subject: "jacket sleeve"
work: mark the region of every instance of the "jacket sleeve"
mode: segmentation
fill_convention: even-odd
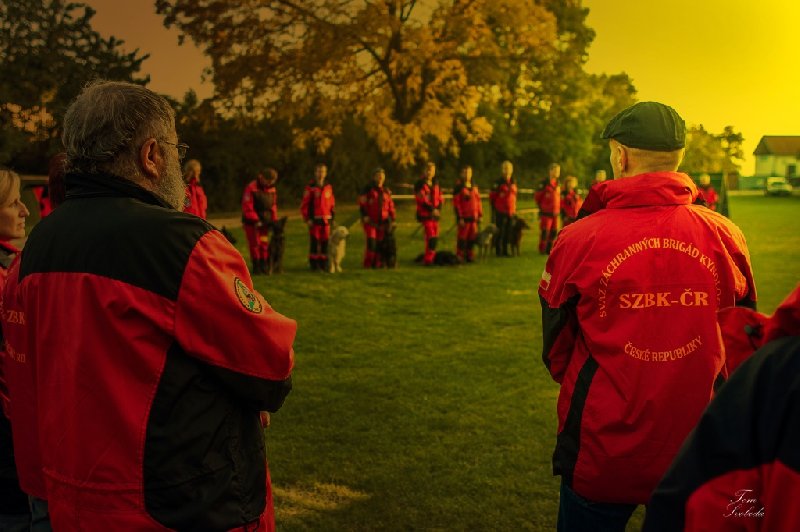
[[[429,211],[433,210],[433,205],[426,196],[423,192],[423,185],[421,181],[415,185],[415,197],[417,205]]]
[[[200,217],[203,219],[207,219],[207,203],[208,205],[207,197],[204,191],[203,187],[198,185],[198,195],[200,206]]]
[[[245,220],[251,222],[255,223],[259,221],[259,218],[254,206],[254,200],[251,187],[248,184],[245,188],[242,199],[242,213]]]
[[[576,264],[565,263],[563,239],[559,239],[550,254],[539,285],[539,292],[542,309],[542,330],[543,344],[542,359],[555,382],[561,382],[568,367],[579,331],[577,316],[578,293],[567,277],[570,271],[574,271]]]
[[[742,511],[754,506],[753,511],[763,506],[774,515],[797,516],[797,512],[782,511],[778,505],[797,497],[798,487],[796,482],[781,483],[778,475],[771,477],[762,473],[787,458],[797,447],[796,405],[797,375],[800,368],[800,340],[794,336],[767,344],[746,361],[724,385],[705,411],[652,495],[647,507],[643,531],[759,529],[746,526],[735,526],[737,518],[729,513],[737,508],[734,502],[746,490],[745,499],[760,501],[757,505],[743,504]],[[797,530],[796,524],[775,528],[780,516],[764,529]]]
[[[360,214],[362,218],[368,216],[367,207],[368,196],[369,190],[365,188],[358,197],[358,203]]]
[[[308,222],[309,218],[309,206],[311,199],[311,191],[307,186],[304,191],[301,203],[300,209],[302,217],[305,222]]]
[[[296,322],[274,311],[259,293],[253,290],[252,281],[242,257],[218,231],[209,231],[198,241],[191,254],[182,279],[175,310],[175,336],[178,343],[187,354],[206,364],[232,393],[255,410],[277,411],[291,388],[291,375],[294,359],[293,343],[296,331]]]
[[[395,205],[392,196],[391,192],[389,190],[388,195],[388,207],[387,205],[389,219],[392,221],[396,221],[396,214]]]

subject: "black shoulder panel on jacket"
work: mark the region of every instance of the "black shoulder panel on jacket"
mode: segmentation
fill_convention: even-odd
[[[185,267],[196,242],[214,227],[200,218],[129,197],[88,197],[69,199],[34,228],[25,246],[20,269],[20,281],[29,274],[53,272],[88,273],[111,278],[155,293],[172,300],[176,300]]]

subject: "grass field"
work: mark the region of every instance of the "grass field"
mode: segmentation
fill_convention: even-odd
[[[363,271],[360,266],[364,242],[359,226],[353,228],[342,275],[313,274],[306,267],[307,235],[299,220],[289,222],[284,275],[256,278],[256,286],[276,310],[298,320],[294,390],[266,433],[279,530],[554,530],[558,496],[558,479],[551,476],[550,460],[556,430],[555,403],[558,390],[541,363],[540,311],[536,289],[545,259],[535,251],[536,231],[525,234],[522,257],[453,268],[424,268],[412,262],[423,246],[410,209],[403,208],[398,219],[399,265],[395,271]],[[759,310],[770,313],[800,279],[800,197],[776,198],[740,196],[731,198],[732,217],[747,235],[759,293]],[[445,234],[440,249],[453,249],[455,234]],[[639,529],[641,508],[628,529]],[[443,233],[452,225],[452,218],[442,221]],[[243,235],[239,229],[239,246],[246,255]],[[356,219],[354,210],[338,217]]]

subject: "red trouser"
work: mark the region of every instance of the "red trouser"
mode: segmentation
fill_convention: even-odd
[[[313,224],[309,229],[310,241],[309,260],[327,260],[328,242],[330,235],[330,225]]]
[[[381,257],[378,251],[379,243],[383,241],[385,234],[385,228],[383,225],[377,226],[371,223],[367,224],[363,224],[366,241],[366,248],[363,263],[363,268],[377,268],[382,267]]]
[[[262,260],[266,260],[268,257],[268,236],[269,230],[267,226],[263,225],[259,227],[255,226],[256,225],[245,224],[244,229],[248,244],[251,260],[255,261]]]
[[[477,222],[474,221],[470,222],[468,221],[458,226],[457,239],[457,256],[463,260],[473,260],[473,247],[475,243],[477,235]]]
[[[557,231],[557,217],[551,214],[540,214],[540,234],[539,249],[540,253],[549,253],[554,242]]]
[[[436,252],[436,246],[438,241],[439,229],[439,225],[438,220],[425,220],[421,222],[425,233],[425,241],[424,264],[432,264],[434,260]]]

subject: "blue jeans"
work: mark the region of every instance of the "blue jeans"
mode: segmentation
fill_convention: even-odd
[[[557,526],[557,532],[624,532],[628,521],[636,508],[636,504],[603,503],[593,502],[585,499],[570,489],[562,480],[560,492],[560,501]]]
[[[29,498],[29,502],[31,513],[31,521],[30,528],[31,532],[52,532],[47,501],[39,498],[30,496]]]

